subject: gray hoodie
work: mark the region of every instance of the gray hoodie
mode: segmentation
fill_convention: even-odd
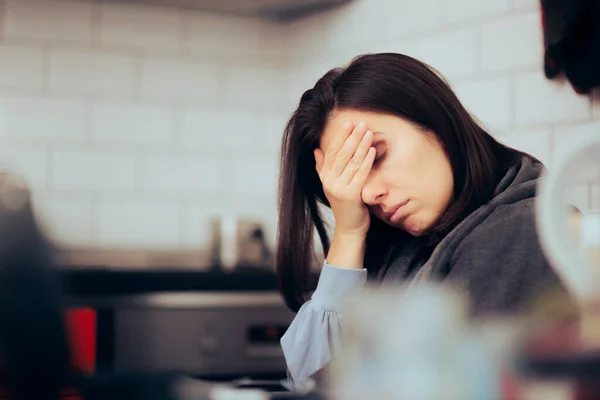
[[[544,292],[564,289],[559,279],[550,266],[540,245],[535,219],[535,197],[538,179],[543,169],[542,164],[524,156],[519,164],[511,167],[498,185],[493,199],[473,212],[440,241],[428,258],[423,259],[422,240],[414,238],[399,249],[383,279],[382,285],[401,283],[417,284],[422,281],[433,280],[456,285],[469,294],[471,310],[474,315],[494,313],[514,313],[522,311],[540,294]],[[281,341],[290,377],[294,384],[300,384],[318,373],[341,350],[344,315],[343,310],[343,300],[347,294],[365,285],[368,271],[342,268],[330,265],[325,262],[317,287],[310,300],[303,305]]]

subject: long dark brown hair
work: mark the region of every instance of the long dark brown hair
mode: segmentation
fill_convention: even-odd
[[[298,106],[286,126],[282,141],[279,186],[279,213],[276,258],[276,266],[281,292],[288,306],[296,312],[305,301],[306,293],[314,289],[310,271],[315,257],[313,246],[313,234],[316,229],[326,255],[330,244],[326,226],[318,204],[329,206],[316,171],[313,151],[318,148],[321,135],[333,111],[345,109],[391,114],[413,122],[435,134],[448,156],[454,175],[454,198],[444,214],[428,234],[441,237],[472,211],[491,199],[498,181],[520,153],[497,142],[471,117],[450,87],[439,74],[427,65],[406,55],[391,53],[361,55],[344,68],[336,68],[329,71],[310,89],[303,93]],[[364,264],[370,274],[377,274],[388,267],[393,248],[405,234],[373,218],[367,236]]]

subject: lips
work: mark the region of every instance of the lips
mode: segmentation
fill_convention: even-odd
[[[386,212],[384,212],[383,216],[388,220],[390,220],[396,213],[399,209],[408,203],[408,200],[405,201],[391,208],[390,211]]]

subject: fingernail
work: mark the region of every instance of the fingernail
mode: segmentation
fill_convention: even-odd
[[[349,129],[351,127],[351,123],[350,121],[346,121],[343,126],[345,130],[346,129]]]
[[[360,122],[358,125],[359,130],[360,129],[363,129],[366,125],[364,122]]]
[[[365,137],[370,138],[372,134],[372,131],[368,130],[365,134]]]

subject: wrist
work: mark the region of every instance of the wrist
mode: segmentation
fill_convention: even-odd
[[[335,231],[332,240],[330,248],[327,257],[327,262],[332,265],[343,268],[362,269],[364,256],[366,235],[358,232],[341,232]]]

